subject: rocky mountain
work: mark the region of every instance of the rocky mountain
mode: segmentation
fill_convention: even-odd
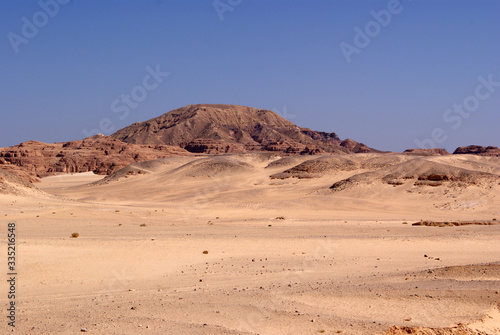
[[[493,146],[483,147],[485,146],[471,145],[464,147],[460,147],[455,150],[453,154],[472,154],[484,156],[489,156],[500,157],[500,149],[497,147]]]
[[[298,126],[273,111],[234,105],[197,104],[185,106],[144,122],[135,123],[118,131],[110,137],[102,135],[97,135],[78,141],[65,142],[50,144],[34,141],[29,141],[7,148],[0,148],[0,170],[14,173],[29,182],[37,182],[38,178],[59,173],[93,172],[99,174],[110,174],[132,163],[163,158],[175,155],[234,153],[254,151],[264,151],[290,155],[308,155],[326,153],[339,154],[380,152],[361,143],[348,139],[342,140],[334,133],[316,131]],[[328,168],[328,161],[324,159],[307,164],[285,174],[278,178],[300,175],[315,175]],[[467,146],[458,148],[453,154],[474,154],[486,156],[500,156],[500,149],[496,147]],[[445,149],[408,149],[404,154],[421,156],[434,155],[450,155]]]
[[[83,140],[50,144],[36,141],[30,141],[6,148],[0,148],[0,169],[16,173],[30,182],[38,181],[38,178],[59,173],[93,172],[97,174],[110,174],[134,162],[150,160],[177,155],[186,155],[190,153],[181,148],[165,145],[139,145],[125,143],[117,139],[102,135],[96,135]]]
[[[377,152],[377,150],[370,148],[363,144],[348,139],[343,141],[334,133],[320,132],[298,126],[282,117],[274,111],[234,105],[200,104],[185,106],[144,122],[135,123],[114,133],[112,137],[127,143],[157,145],[174,145],[179,146],[191,152],[202,153],[225,153],[251,151],[275,151],[292,154],[343,153]]]

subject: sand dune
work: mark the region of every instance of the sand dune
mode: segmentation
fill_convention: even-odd
[[[409,156],[393,154],[358,154],[356,155],[326,156],[322,156],[318,158],[310,159],[277,174],[271,175],[272,179],[301,178],[315,178],[341,171],[368,170],[375,170],[394,165],[412,159]]]
[[[326,156],[314,159],[308,160],[291,168],[279,173],[270,176],[271,178],[284,179],[292,177],[295,178],[309,178],[320,177],[329,172],[344,171],[351,171],[360,168],[360,163],[347,156],[341,155],[343,156]]]
[[[192,211],[191,207],[209,206],[232,212],[245,211],[249,208],[258,209],[263,217],[283,215],[283,209],[300,218],[329,215],[333,211],[346,218],[367,219],[384,219],[396,214],[407,220],[417,221],[422,219],[451,221],[460,219],[475,220],[489,220],[497,214],[499,206],[498,189],[499,175],[493,173],[497,165],[487,157],[478,161],[475,157],[462,162],[451,156],[444,157],[417,157],[406,155],[391,155],[363,154],[339,156],[323,156],[318,158],[300,157],[283,157],[268,153],[248,153],[218,156],[174,157],[148,162],[134,163],[95,183],[53,190],[55,194],[71,199],[90,201],[114,201],[129,203],[131,199],[145,205],[155,204],[175,207],[177,211]],[[462,217],[454,217],[456,211],[460,211]],[[491,172],[485,172],[487,166]],[[452,164],[447,164],[446,157]]]
[[[29,196],[43,196],[44,194],[35,186],[29,182],[25,179],[20,177],[17,173],[11,172],[0,168],[0,194],[7,194]]]
[[[369,154],[313,157],[309,156],[289,157],[274,153],[245,153],[217,156],[174,157],[132,164],[106,177],[88,173],[44,178],[38,187],[51,196],[41,197],[29,193],[3,192],[0,196],[0,216],[7,222],[17,222],[20,245],[18,333],[26,334],[75,334],[84,329],[93,334],[369,334],[500,334],[499,255],[500,225],[474,225],[438,227],[412,226],[413,222],[424,220],[440,222],[489,221],[500,219],[499,162],[496,157],[387,155]],[[2,175],[1,183],[17,190],[30,187],[9,175]],[[355,184],[340,191],[330,190],[331,184],[354,179]],[[436,187],[418,182],[441,182]],[[0,333],[6,330],[6,323],[0,323]]]
[[[232,159],[229,157],[209,157],[204,159],[200,159],[182,166],[171,172],[176,173],[180,173],[188,177],[206,177],[210,178],[220,176],[228,176],[240,173],[242,174],[252,171],[253,166],[247,163],[237,160]]]
[[[496,186],[500,184],[500,174],[498,174],[462,168],[425,158],[414,159],[392,166],[381,169],[374,172],[358,174],[354,176],[338,182],[331,186],[332,190],[338,191],[353,187],[360,184],[365,185],[380,182],[396,186],[408,184],[413,184],[413,186],[429,186],[438,187],[442,186],[453,187],[467,187],[473,185],[478,185],[486,187]],[[491,170],[496,171],[496,169]]]

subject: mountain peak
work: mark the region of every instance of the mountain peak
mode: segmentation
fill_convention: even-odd
[[[356,142],[348,146],[341,146],[342,142],[335,133],[319,132],[297,126],[277,113],[269,110],[236,105],[212,104],[196,104],[179,108],[147,121],[135,123],[116,132],[111,136],[128,143],[153,145],[159,144],[176,145],[194,152],[220,153],[248,151],[252,150],[263,151],[280,151],[288,153],[305,153],[309,154],[322,152],[343,153],[357,152],[351,149],[360,148]],[[376,151],[363,145],[363,152]]]

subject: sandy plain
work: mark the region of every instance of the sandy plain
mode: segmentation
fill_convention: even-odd
[[[418,157],[399,155],[350,155],[295,167],[316,157],[282,157],[268,154],[240,154],[223,156],[174,157],[152,162],[137,163],[105,178],[89,173],[48,177],[36,185],[42,192],[20,195],[0,194],[1,239],[6,240],[8,222],[15,222],[17,230],[17,316],[15,332],[24,334],[266,334],[500,334],[500,225],[495,224],[500,218],[500,158],[474,156]],[[419,185],[420,177],[431,170],[442,173],[444,168],[451,175],[473,170],[470,183],[445,180],[441,185]],[[438,227],[411,226],[420,220],[449,221],[480,221],[492,224]],[[328,188],[335,183],[363,173],[351,187],[337,191]],[[413,177],[398,174],[398,165],[406,163],[420,168]],[[5,318],[0,324],[0,333],[12,332]],[[387,183],[388,173],[404,183]],[[6,269],[6,257],[2,257],[0,267]]]

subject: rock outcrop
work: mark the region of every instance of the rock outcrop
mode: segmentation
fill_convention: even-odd
[[[359,143],[350,139],[346,139],[340,143],[340,146],[345,148],[349,150],[350,152],[355,153],[365,153],[376,152],[374,149],[370,148],[362,143]]]
[[[226,153],[237,153],[246,152],[243,146],[239,144],[220,141],[216,140],[202,139],[197,139],[192,141],[191,141],[184,146],[184,149],[190,152],[195,153],[217,154]]]
[[[404,154],[422,156],[431,156],[446,155],[450,155],[450,154],[447,150],[442,148],[426,149],[414,148],[416,149],[408,149],[403,152]]]
[[[174,155],[185,155],[189,153],[182,148],[164,145],[139,145],[125,143],[117,139],[102,135],[96,135],[83,140],[50,144],[36,141],[29,141],[10,147],[0,149],[0,169],[16,173],[28,181],[33,182],[38,181],[38,178],[59,173],[74,173],[91,171],[97,174],[110,174],[134,162],[150,160],[167,157]]]
[[[457,148],[453,153],[454,154],[473,154],[477,155],[486,156],[500,157],[500,149],[497,147],[493,146],[483,147],[485,146],[471,145],[470,146],[462,147]]]
[[[432,160],[432,158],[422,157],[417,157],[395,165],[389,165],[376,171],[360,173],[334,183],[330,188],[334,191],[340,191],[352,188],[360,185],[364,186],[379,183],[391,185],[395,187],[405,185],[411,185],[415,187],[423,187],[427,186],[434,187],[454,187],[483,186],[486,188],[496,187],[500,182],[500,174],[479,171],[480,164],[472,164],[477,168],[473,170],[457,167],[449,164],[439,163]]]

